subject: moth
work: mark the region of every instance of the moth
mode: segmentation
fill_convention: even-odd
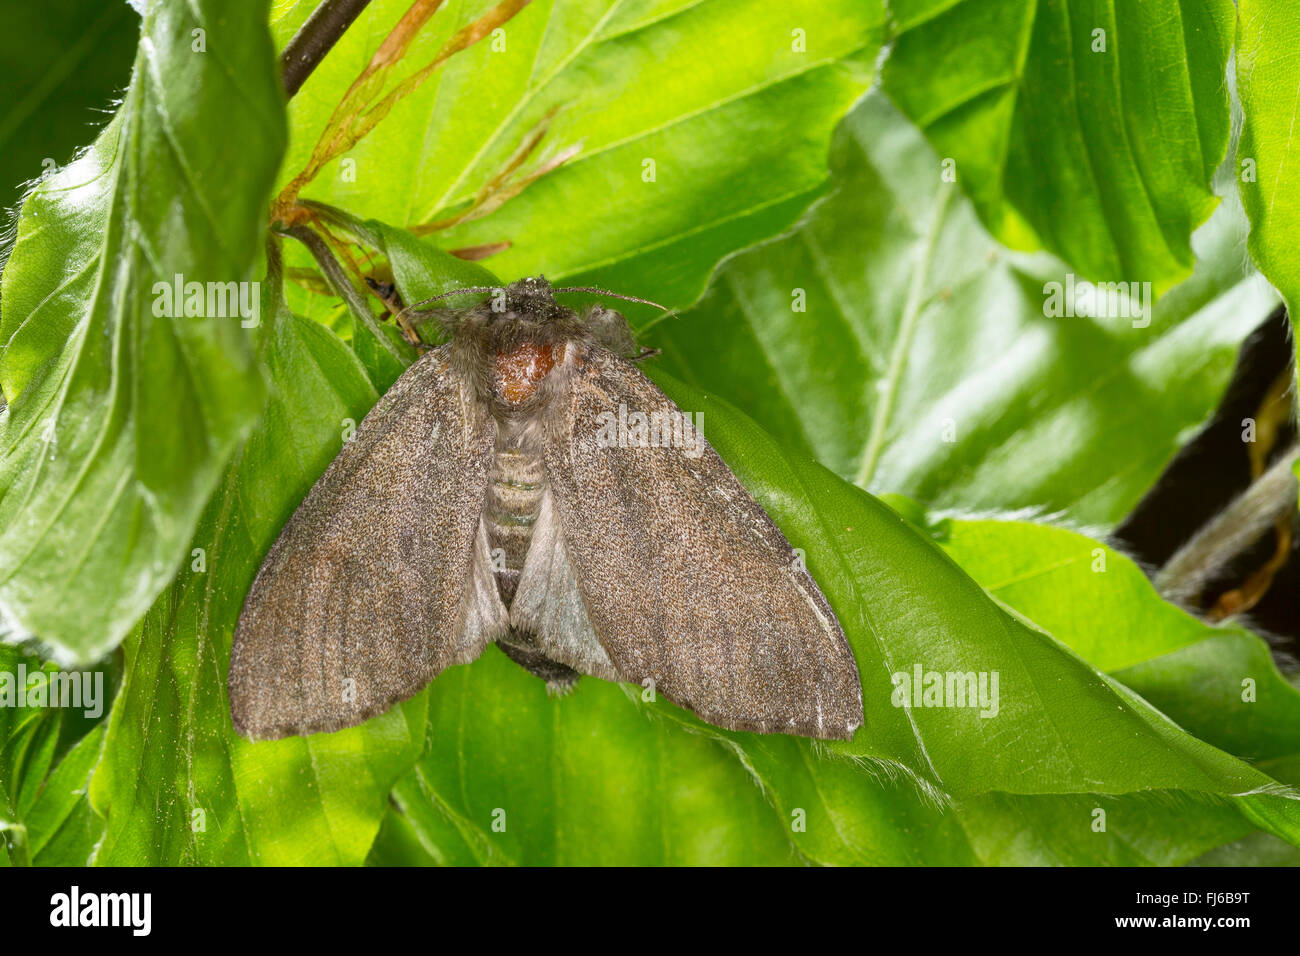
[[[303,735],[356,725],[416,693],[447,667],[475,660],[490,642],[556,692],[570,690],[582,675],[643,685],[718,727],[848,739],[864,721],[857,665],[835,614],[779,529],[682,413],[640,369],[632,331],[621,313],[596,305],[579,312],[559,304],[549,283],[539,276],[509,284],[473,306],[433,311],[447,342],[422,354],[382,397],[308,494],[268,553],[248,594],[235,633],[228,680],[232,717],[238,732],[254,740]]]

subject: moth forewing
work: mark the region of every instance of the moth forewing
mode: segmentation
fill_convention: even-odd
[[[229,678],[232,719],[239,733],[258,740],[333,730],[356,724],[415,694],[449,663],[474,658],[493,634],[484,627],[466,629],[469,607],[483,607],[472,620],[492,621],[492,606],[482,600],[482,578],[474,574],[476,541],[496,428],[466,382],[451,368],[449,350],[442,346],[414,363],[371,411],[292,516],[265,559],[245,602],[235,634]],[[504,607],[495,618],[504,627]],[[472,600],[478,580],[479,602]]]
[[[669,699],[692,710],[710,722],[735,729],[834,738],[850,738],[863,719],[860,682],[854,657],[831,608],[778,528],[702,438],[693,446],[600,440],[596,423],[622,407],[639,411],[648,418],[681,412],[635,365],[599,347],[591,347],[570,380],[565,421],[553,423],[544,456],[563,537],[595,635],[622,679],[640,683],[648,679]]]

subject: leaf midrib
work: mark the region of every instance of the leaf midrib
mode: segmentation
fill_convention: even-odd
[[[871,428],[854,481],[860,487],[868,487],[883,450],[890,426],[897,395],[907,364],[907,358],[922,310],[928,301],[925,288],[940,233],[952,195],[956,188],[955,183],[940,183],[918,261],[914,264],[909,284],[908,294],[884,379],[884,387],[874,410]]]

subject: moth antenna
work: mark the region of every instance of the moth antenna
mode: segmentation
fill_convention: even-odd
[[[619,293],[595,287],[565,287],[552,290],[556,294],[564,292],[585,292],[605,295],[620,299],[649,305],[666,312],[671,311],[666,307],[651,300]]]
[[[448,297],[462,294],[491,293],[499,291],[502,287],[466,287],[453,290],[413,303],[402,310],[395,318],[400,319],[408,312],[426,304]]]

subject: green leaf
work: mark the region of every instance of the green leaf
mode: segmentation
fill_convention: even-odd
[[[56,668],[11,646],[0,646],[0,679],[16,692],[14,697],[0,696],[0,836],[0,862],[45,865],[85,865],[100,830],[99,821],[90,814],[85,795],[86,782],[102,741],[102,729],[97,722],[108,708],[113,690],[113,675],[103,670],[82,672],[94,683],[73,688],[63,683]],[[83,676],[75,672],[71,676],[79,681]],[[83,691],[96,696],[83,698]]]
[[[252,278],[269,189],[284,146],[282,102],[265,27],[265,4],[159,1],[147,13],[131,86],[115,118],[80,159],[46,179],[25,203],[2,286],[0,385],[9,404],[0,423],[0,612],[9,640],[35,636],[63,662],[89,662],[117,645],[175,573],[201,511],[235,445],[253,422],[263,402],[263,386],[240,318],[159,317],[158,282],[241,282]],[[192,30],[204,30],[206,52],[195,51]]]
[[[834,190],[790,236],[747,251],[724,265],[704,299],[681,316],[655,325],[646,341],[664,349],[664,366],[680,378],[744,407],[765,429],[871,491],[904,493],[935,507],[1062,512],[1081,522],[1110,525],[1130,511],[1194,427],[1211,413],[1231,374],[1239,344],[1273,308],[1277,298],[1259,275],[1245,271],[1238,251],[1244,230],[1228,173],[1220,182],[1229,199],[1195,238],[1200,260],[1195,276],[1161,300],[1144,329],[1129,319],[1045,315],[1046,283],[1068,281],[1064,265],[1045,258],[1007,254],[980,225],[971,203],[931,174],[938,158],[914,128],[882,96],[871,95],[853,111],[838,132],[832,154]]]
[[[1193,262],[1188,236],[1215,208],[1209,181],[1223,157],[1229,134],[1229,99],[1224,77],[1232,40],[1234,9],[1230,0],[1180,0],[1168,3],[1131,3],[1118,0],[888,0],[896,38],[882,72],[884,88],[925,132],[941,157],[954,159],[956,175],[995,237],[1014,248],[1047,248],[1094,280],[1151,282],[1158,294],[1187,275]],[[936,160],[925,179],[937,183],[941,167]]]
[[[430,750],[395,789],[393,798],[423,851],[419,862],[443,864],[612,865],[784,865],[800,862],[782,825],[740,764],[717,743],[646,716],[629,698],[634,690],[586,678],[571,697],[557,701],[549,698],[544,685],[492,647],[472,666],[454,668],[435,681],[430,696]]]
[[[419,319],[418,304],[435,295],[458,288],[474,286],[498,287],[502,281],[481,265],[451,255],[404,230],[373,219],[364,220],[336,208],[313,203],[314,210],[328,228],[345,234],[354,242],[387,260],[387,273],[396,283],[412,323]],[[384,392],[416,357],[416,350],[406,341],[396,323],[384,312],[375,320],[359,312],[353,304],[342,306],[340,323],[330,319],[340,311],[336,300],[323,298],[289,286],[289,301],[303,304],[308,314],[343,332],[360,359],[376,388]],[[426,326],[416,330],[432,343],[438,339],[438,329]],[[369,292],[357,287],[360,297],[368,302]]]
[[[852,762],[802,754],[800,741],[784,736],[748,736],[738,762],[706,739],[644,714],[634,690],[585,678],[570,699],[549,700],[537,681],[490,649],[478,663],[452,671],[434,683],[431,695],[431,750],[393,791],[398,810],[388,816],[370,862],[383,865],[566,864],[781,864],[796,860],[841,865],[1177,865],[1250,832],[1250,826],[1232,807],[1184,794],[1094,795],[1019,797],[998,794],[964,800],[956,808],[921,796],[905,778],[867,771]],[[1106,809],[1105,829],[1097,832],[1095,810]],[[491,828],[504,812],[504,832]],[[790,857],[789,839],[798,846],[798,857]]]
[[[1263,639],[1237,626],[1209,626],[1161,599],[1140,569],[1126,557],[1080,534],[1065,529],[1025,522],[953,520],[943,548],[994,596],[1035,621],[1098,668],[1117,678],[1201,740],[1254,762],[1300,754],[1300,692],[1281,676]]]
[[[1300,303],[1300,267],[1295,260],[1290,239],[1300,227],[1300,200],[1296,199],[1300,176],[1295,170],[1294,128],[1300,108],[1297,98],[1296,68],[1300,53],[1296,44],[1300,37],[1300,17],[1291,5],[1275,0],[1239,0],[1238,26],[1235,53],[1237,91],[1244,112],[1237,175],[1241,199],[1250,222],[1249,251],[1256,265],[1282,294],[1294,324]],[[1300,461],[1292,469],[1300,477]]]
[[[435,295],[455,289],[474,286],[498,286],[501,281],[493,272],[473,262],[468,262],[447,254],[428,241],[420,240],[406,231],[375,220],[365,223],[372,231],[376,248],[386,257],[396,282],[409,308],[414,308],[415,304]]]
[[[1233,843],[1222,846],[1192,861],[1192,865],[1216,867],[1255,866],[1300,866],[1300,849],[1265,833],[1255,832]]]
[[[660,375],[654,376],[683,410],[704,411],[708,438],[795,545],[805,550],[809,567],[837,613],[856,654],[863,681],[866,725],[852,742],[823,745],[832,755],[888,764],[909,775],[920,787],[959,798],[997,791],[1022,794],[1127,793],[1166,790],[1226,798],[1262,788],[1276,794],[1248,798],[1241,810],[1279,834],[1300,841],[1300,804],[1268,776],[1185,733],[1163,715],[1026,620],[996,603],[925,535],[919,534],[887,507],[811,462],[783,454],[770,437],[732,408]],[[974,707],[922,707],[894,700],[892,675],[909,674],[919,665],[924,671],[999,674],[1000,700],[996,716],[984,719]],[[696,729],[717,734],[745,749],[747,735],[717,731],[665,704],[663,709]],[[815,745],[798,740],[800,753],[810,753]]]
[[[333,162],[303,194],[401,226],[418,225],[459,213],[506,163],[536,126],[557,107],[548,133],[521,173],[573,146],[582,150],[489,216],[438,234],[444,249],[507,241],[514,245],[492,260],[494,271],[508,279],[540,273],[569,284],[594,283],[679,306],[697,297],[720,257],[790,226],[826,180],[826,145],[833,126],[869,83],[884,17],[879,0],[637,0],[537,0],[505,25],[502,51],[488,39],[455,56],[346,155],[350,171]],[[294,136],[281,181],[302,169],[334,105],[408,5],[407,0],[375,0],[290,103]],[[426,63],[455,29],[481,15],[492,3],[473,0],[438,12],[412,46],[405,74]],[[299,5],[272,27],[281,46],[292,34],[307,11]]]
[[[88,864],[104,829],[104,822],[92,812],[87,793],[91,775],[100,758],[104,738],[103,725],[98,725],[78,742],[51,773],[44,783],[39,795],[27,813],[26,826],[33,864],[40,866],[84,866]]]
[[[1297,101],[1297,76],[1300,69],[1300,16],[1294,5],[1281,0],[1240,0],[1235,60],[1237,88],[1245,116],[1241,136],[1239,176],[1240,195],[1251,224],[1249,250],[1259,268],[1283,294],[1293,318],[1300,305],[1300,266],[1294,254],[1294,237],[1300,230],[1300,176],[1294,132],[1300,105]]]
[[[417,238],[405,230],[393,227],[375,220],[370,220],[363,224],[368,239],[375,249],[387,259],[395,281],[408,308],[414,309],[415,304],[442,292],[462,287],[479,286],[500,286],[500,280],[484,267],[459,259],[444,252],[429,242]],[[369,369],[376,386],[384,390],[397,378],[392,369],[378,360],[374,339],[368,330],[364,329],[353,337],[353,346]],[[400,334],[392,325],[384,327],[400,340]],[[408,357],[413,358],[415,353],[403,341]],[[429,330],[429,341],[434,340],[436,330]],[[395,369],[399,375],[404,368]]]
[[[958,813],[971,845],[983,864],[1006,866],[1175,866],[1189,863],[1213,849],[1250,836],[1267,836],[1274,844],[1291,845],[1254,829],[1232,805],[1203,796],[1154,791],[1142,794],[1112,795],[1066,795],[1043,797],[996,795],[962,803]]]
[[[380,823],[392,783],[411,766],[424,741],[425,701],[423,694],[361,727],[332,734],[251,744],[233,733],[225,683],[231,640],[241,606],[261,560],[294,509],[378,396],[357,359],[327,328],[277,307],[277,288],[268,295],[261,356],[274,387],[263,420],[244,444],[200,522],[190,562],[126,644],[126,671],[91,787],[92,805],[108,824],[94,859],[99,864],[357,864],[363,861]]]

